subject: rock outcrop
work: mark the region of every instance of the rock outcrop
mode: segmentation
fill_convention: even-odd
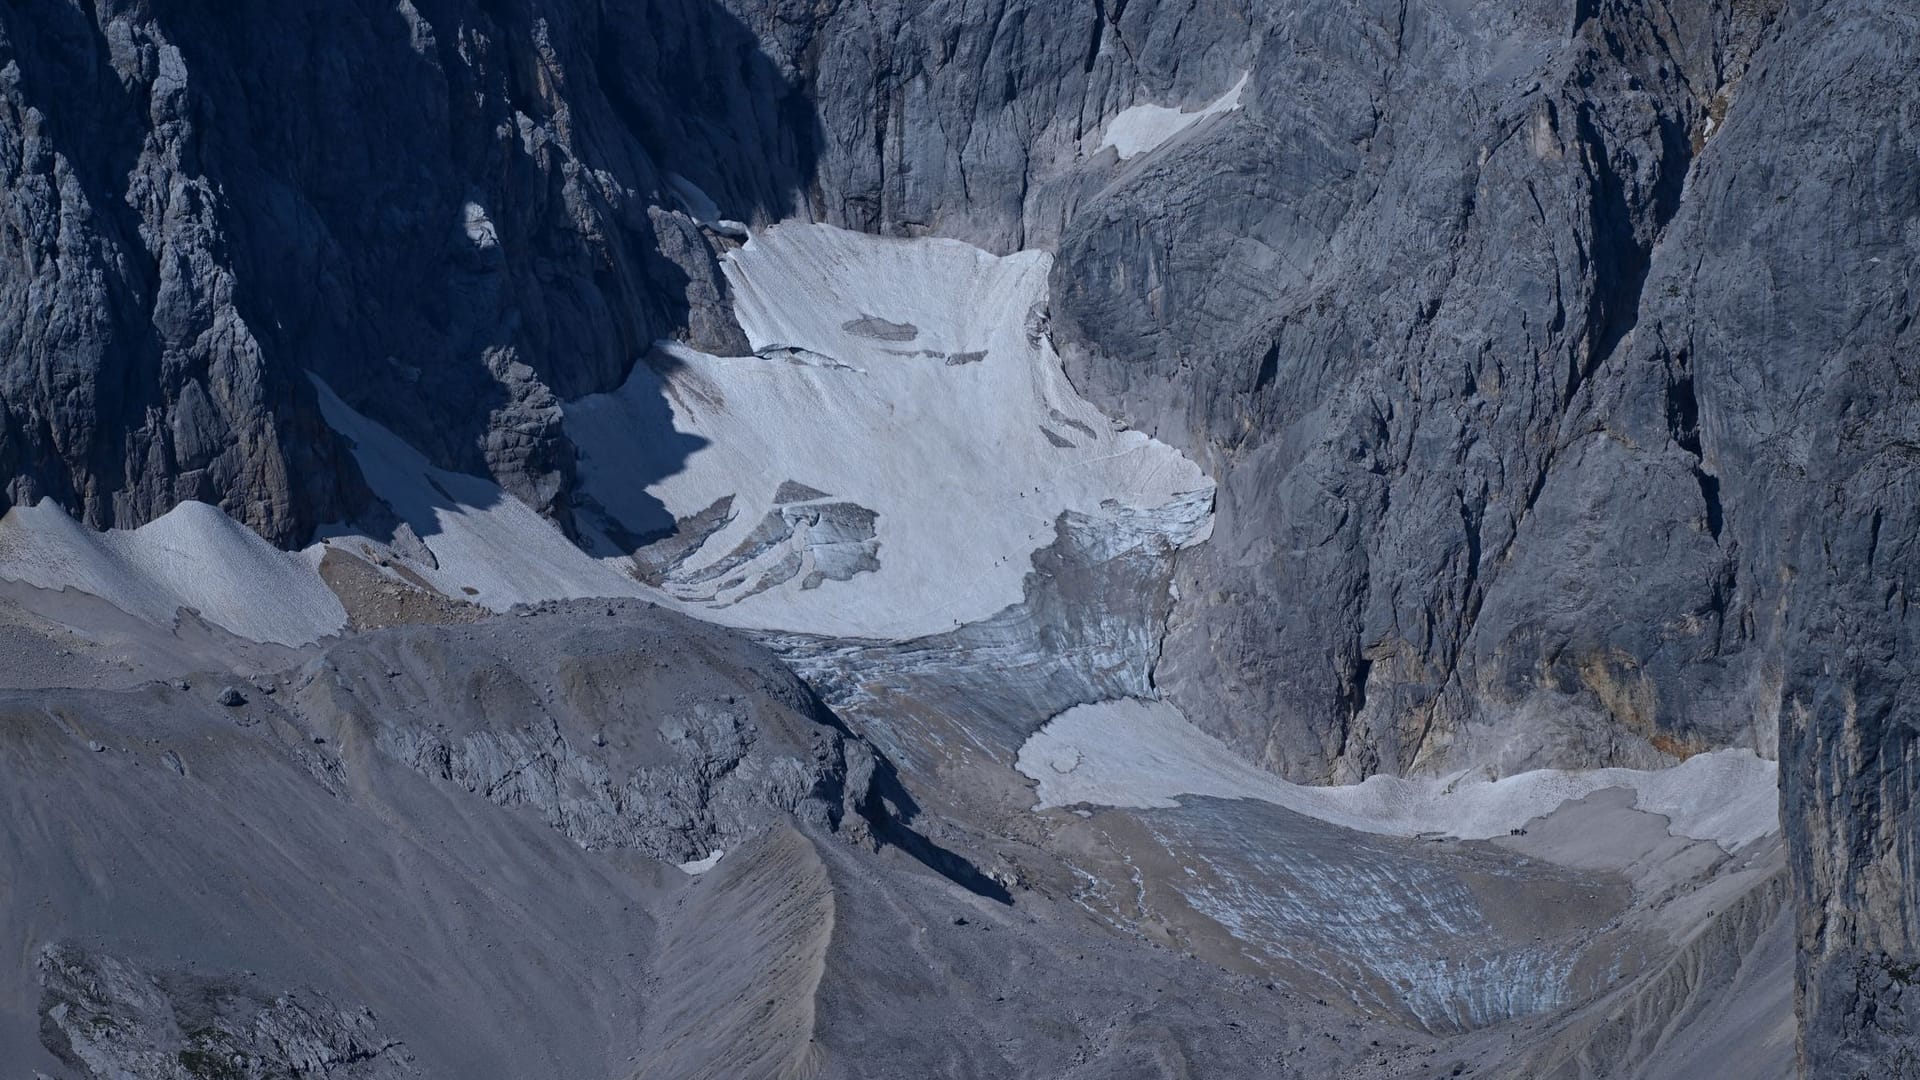
[[[646,344],[679,334],[718,351],[740,351],[713,258],[719,240],[699,223],[717,198],[731,215],[758,222],[791,215],[817,150],[811,113],[738,20],[708,0],[642,0],[615,4],[315,3],[252,12],[104,1],[97,4],[27,3],[0,13],[0,145],[9,226],[0,237],[0,344],[9,358],[0,376],[0,462],[6,503],[51,496],[93,526],[142,524],[185,498],[215,503],[275,541],[303,542],[316,524],[367,510],[355,469],[318,414],[309,372],[447,467],[492,474],[513,494],[564,522],[574,453],[559,430],[559,400],[617,386]]]
[[[326,743],[355,747],[368,742],[383,756],[504,806],[530,809],[584,848],[637,850],[662,861],[691,863],[732,847],[768,821],[792,815],[823,830],[841,828],[861,838],[875,757],[864,742],[847,736],[807,688],[767,653],[724,631],[630,602],[612,606],[596,601],[468,625],[401,627],[358,636],[331,648],[295,675],[287,706]]]

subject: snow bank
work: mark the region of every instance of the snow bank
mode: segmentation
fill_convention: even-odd
[[[410,558],[408,566],[445,596],[469,600],[497,611],[540,600],[643,595],[640,584],[613,566],[583,552],[548,521],[486,479],[439,469],[388,429],[354,411],[316,377],[322,411],[329,425],[353,442],[353,453],[369,486],[422,541],[437,565]]]
[[[1021,600],[1032,553],[1054,541],[1058,516],[1069,511],[1097,520],[1150,513],[1173,546],[1201,540],[1210,521],[1211,483],[1191,461],[1140,432],[1122,431],[1072,390],[1043,331],[1048,254],[1032,251],[1000,258],[956,240],[881,238],[820,225],[786,224],[763,230],[724,262],[740,323],[757,355],[721,358],[666,344],[620,390],[567,404],[566,433],[581,450],[581,490],[606,513],[596,550],[618,549],[617,534],[653,535],[663,521],[682,521],[682,536],[655,563],[663,587],[703,617],[733,625],[865,638],[909,639],[981,619]],[[671,409],[672,433],[662,433],[662,398]]]
[[[1475,840],[1500,836],[1562,805],[1604,788],[1629,788],[1636,793],[1638,809],[1668,817],[1673,833],[1718,843],[1729,851],[1778,830],[1776,765],[1744,749],[1700,754],[1666,770],[1539,770],[1490,781],[1464,776],[1411,780],[1377,775],[1355,786],[1319,787],[1293,784],[1243,761],[1220,741],[1193,726],[1169,703],[1129,699],[1079,706],[1058,715],[1024,744],[1018,756],[1017,769],[1038,782],[1038,809],[1083,804],[1144,808],[1179,806],[1176,795],[1260,799],[1331,823],[1366,832],[1406,836],[1437,833]]]
[[[1207,118],[1237,109],[1248,78],[1244,73],[1239,81],[1223,95],[1198,110],[1190,112],[1158,105],[1136,105],[1121,111],[1106,126],[1103,139],[1095,152],[1112,146],[1123,160],[1154,150],[1188,128]]]
[[[0,519],[0,577],[54,590],[70,588],[102,598],[123,611],[161,626],[172,627],[181,608],[193,609],[207,622],[254,641],[293,645],[314,641],[344,628],[347,613],[318,576],[311,561],[298,554],[279,551],[211,504],[184,502],[164,516],[137,529],[96,532],[72,520],[51,500],[33,507],[16,506]]]

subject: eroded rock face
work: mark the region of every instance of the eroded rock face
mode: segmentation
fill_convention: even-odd
[[[1697,171],[1670,239],[1674,257],[1655,266],[1654,333],[1637,339],[1644,362],[1691,374],[1699,388],[1703,460],[1718,475],[1740,581],[1777,625],[1783,802],[1798,918],[1803,1063],[1811,1076],[1920,1076],[1920,1000],[1910,986],[1920,959],[1920,878],[1914,798],[1920,787],[1920,720],[1910,659],[1920,647],[1920,621],[1905,598],[1920,534],[1920,420],[1913,396],[1920,348],[1915,285],[1920,269],[1920,95],[1905,74],[1920,60],[1920,16],[1889,5],[1842,1],[1810,11],[1769,48]]]
[[[1191,714],[1273,769],[1311,781],[1487,760],[1506,770],[1561,762],[1651,764],[1675,750],[1771,742],[1772,705],[1753,644],[1768,622],[1737,589],[1688,386],[1657,371],[1607,362],[1631,340],[1650,257],[1678,206],[1692,160],[1774,20],[1774,4],[1657,17],[1636,5],[1602,6],[1572,26],[1560,5],[1480,5],[1466,15],[1415,3],[1393,22],[1345,5],[1311,4],[1273,17],[1239,116],[1150,159],[1074,219],[1053,274],[1053,328],[1076,379],[1097,401],[1207,461],[1221,479],[1217,541],[1187,558],[1160,679]]]
[[[1916,208],[1912,15],[1882,2],[1667,8],[1604,4],[1518,14],[1497,40],[1420,3],[1385,28],[1344,5],[1305,5],[1268,35],[1240,121],[1123,181],[1074,219],[1055,265],[1053,327],[1079,384],[1097,401],[1209,462],[1221,482],[1215,541],[1187,555],[1158,683],[1202,723],[1284,774],[1315,780],[1490,759],[1505,769],[1556,761],[1647,763],[1730,742],[1780,754],[1800,920],[1803,1063],[1813,1076],[1914,1073],[1908,984],[1916,954],[1911,692],[1901,657],[1915,644],[1902,583],[1913,568],[1912,375]]]
[[[0,16],[0,134],[10,226],[0,240],[0,341],[9,359],[0,372],[0,462],[7,503],[52,496],[94,526],[142,524],[184,498],[214,502],[272,539],[292,543],[365,503],[356,471],[317,413],[308,371],[446,466],[494,475],[512,493],[565,522],[574,451],[559,430],[559,400],[619,385],[634,357],[656,338],[683,336],[714,352],[740,351],[713,256],[720,240],[697,221],[716,198],[731,216],[759,222],[791,215],[817,149],[810,114],[740,22],[709,0],[553,6],[425,1],[396,4],[315,4],[250,13],[139,4],[29,4]]]
[[[282,544],[368,508],[347,449],[319,418],[310,372],[444,467],[480,473],[565,524],[578,472],[559,404],[622,385],[636,355],[661,336],[726,355],[746,348],[717,259],[751,226],[797,215],[885,234],[954,236],[996,251],[1054,248],[1050,303],[1029,312],[1029,336],[1051,335],[1081,391],[1115,415],[1187,450],[1219,483],[1214,540],[1178,556],[1178,575],[1078,568],[1090,582],[1138,581],[1151,622],[1101,628],[1044,610],[1076,580],[936,644],[991,658],[1087,641],[1091,676],[1010,665],[1066,705],[1098,693],[1159,691],[1252,759],[1299,780],[1466,765],[1655,764],[1710,746],[1779,747],[1799,920],[1806,1066],[1817,1075],[1916,1074],[1908,988],[1920,959],[1915,868],[1914,626],[1903,591],[1914,560],[1916,149],[1914,16],[1889,0],[1755,0],[1695,5],[1201,0],[1166,19],[1163,5],[1012,0],[795,6],[769,0],[279,5],[258,11],[36,0],[0,12],[0,444],[1,504],[53,497],[91,525],[138,525],[186,498],[209,501]],[[661,760],[608,762],[575,707],[547,711],[536,685],[514,676],[522,717],[470,716],[460,736],[395,743],[374,715],[330,705],[441,777],[546,814],[576,839],[683,855],[730,834],[728,783],[784,728],[709,705],[663,711]],[[877,658],[826,643],[809,660],[816,676],[878,663],[893,681],[859,693],[945,699],[986,675],[930,683],[914,648]],[[788,731],[774,760],[800,763],[773,800],[859,765]],[[919,356],[915,324],[861,311],[842,328],[935,363],[979,363],[971,352]],[[1106,127],[1136,105],[1209,112],[1122,150]],[[828,535],[849,575],[870,570],[852,517]],[[636,808],[630,779],[645,785],[674,793],[660,808]],[[690,515],[675,542],[712,524]]]
[[[804,822],[865,836],[862,813],[875,760],[865,743],[845,735],[809,690],[768,654],[727,633],[631,603],[557,605],[552,611],[464,626],[408,626],[354,638],[331,649],[301,672],[287,701],[305,721],[347,745],[369,737],[382,755],[504,806],[528,808],[587,849],[633,849],[672,863],[691,862],[730,848],[767,821],[792,815]]]
[[[92,953],[67,943],[44,947],[38,960],[43,1038],[61,1058],[97,1077],[136,1076],[173,1080],[213,1077],[251,1080],[290,1075],[309,1075],[352,1080],[400,1080],[419,1076],[403,1044],[381,1033],[376,1016],[365,1007],[343,1008],[326,995],[308,988],[267,992],[246,975],[149,971],[118,957]]]

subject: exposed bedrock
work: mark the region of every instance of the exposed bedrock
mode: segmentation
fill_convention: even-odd
[[[342,1008],[323,994],[305,989],[267,993],[245,976],[147,970],[115,957],[93,954],[64,943],[43,948],[36,965],[42,992],[42,1041],[56,1056],[94,1076],[134,1076],[168,1080],[194,1080],[202,1077],[263,1078],[273,1075],[313,1075],[346,1080],[400,1080],[419,1076],[403,1044],[382,1034],[371,1010]]]
[[[1196,720],[1283,774],[1316,780],[1458,764],[1647,763],[1726,743],[1780,753],[1797,914],[1805,1068],[1814,1076],[1915,1074],[1910,980],[1920,953],[1913,806],[1916,725],[1908,664],[1917,636],[1902,584],[1914,568],[1913,372],[1917,222],[1914,16],[1898,5],[1851,0],[1824,4],[1582,5],[1571,35],[1557,6],[1493,36],[1422,3],[1382,26],[1348,5],[1307,5],[1267,37],[1240,115],[1183,146],[1188,159],[1153,160],[1085,207],[1063,240],[1053,276],[1053,329],[1070,371],[1089,397],[1208,463],[1220,482],[1214,541],[1181,557],[1180,593],[1156,681]]]
[[[683,864],[729,849],[768,820],[785,815],[864,836],[868,825],[861,816],[875,762],[868,746],[846,736],[809,690],[771,655],[726,632],[632,602],[612,606],[597,602],[467,625],[402,627],[350,638],[295,673],[285,701],[319,736],[351,752],[365,741],[392,760],[506,806],[526,806],[585,848],[632,848],[658,859]]]
[[[9,228],[0,231],[0,348],[0,464],[8,503],[51,496],[92,525],[140,525],[184,498],[213,502],[275,541],[302,542],[317,523],[341,520],[365,502],[355,469],[318,415],[308,371],[446,467],[492,474],[510,492],[565,523],[574,456],[560,429],[559,400],[614,387],[654,339],[684,335],[712,351],[742,351],[714,259],[720,240],[698,222],[718,198],[731,215],[759,221],[790,216],[817,154],[817,123],[741,22],[710,0],[634,0],[604,4],[315,2],[238,12],[199,4],[30,2],[0,12],[0,146]]]
[[[1571,28],[1563,5],[1407,6],[1385,18],[1360,6],[1319,2],[1276,16],[1237,116],[1138,166],[1074,219],[1053,271],[1053,328],[1076,383],[1099,403],[1205,461],[1221,482],[1216,540],[1183,560],[1182,596],[1158,677],[1190,715],[1284,775],[1313,781],[1484,760],[1508,771],[1546,764],[1653,764],[1675,753],[1731,743],[1771,748],[1776,701],[1763,656],[1776,620],[1760,583],[1742,579],[1700,444],[1690,382],[1658,366],[1624,364],[1649,267],[1708,135],[1774,18],[1766,4],[1723,9],[1602,5]]]
[[[1657,267],[1652,333],[1639,339],[1635,356],[1691,374],[1698,385],[1704,462],[1719,477],[1742,580],[1753,582],[1779,614],[1782,788],[1798,923],[1803,1062],[1812,1076],[1920,1076],[1920,996],[1910,987],[1920,963],[1920,695],[1911,658],[1920,654],[1920,620],[1904,591],[1920,561],[1920,415],[1915,406],[1920,365],[1920,89],[1907,74],[1920,64],[1920,14],[1904,6],[1847,1],[1810,11],[1770,49],[1725,128],[1727,154],[1704,159],[1673,232],[1678,257]]]

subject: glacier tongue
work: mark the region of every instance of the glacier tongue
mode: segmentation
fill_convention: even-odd
[[[1027,251],[1003,257],[951,240],[882,238],[821,225],[783,224],[760,232],[723,265],[754,356],[715,357],[675,344],[662,345],[619,391],[569,403],[566,432],[580,449],[581,503],[604,515],[583,514],[583,529],[600,552],[641,547],[635,571],[704,618],[736,626],[867,639],[909,639],[977,621],[1020,601],[1033,554],[1054,541],[1060,515],[1153,517],[1171,547],[1202,540],[1209,529],[1211,482],[1191,461],[1140,432],[1120,430],[1072,389],[1045,333],[1048,254]],[[662,394],[671,406],[675,446],[665,446],[656,418]]]
[[[1436,833],[1470,840],[1503,836],[1566,803],[1610,787],[1634,791],[1638,809],[1667,817],[1674,834],[1715,842],[1730,852],[1779,830],[1776,765],[1742,748],[1701,754],[1666,769],[1537,770],[1492,780],[1466,775],[1437,779],[1407,779],[1381,774],[1353,786],[1322,787],[1294,784],[1249,763],[1164,702],[1130,699],[1080,705],[1056,716],[1020,748],[1017,768],[1038,784],[1038,809],[1082,804],[1146,808],[1177,808],[1177,796],[1259,799],[1320,820],[1367,833],[1408,836]]]

